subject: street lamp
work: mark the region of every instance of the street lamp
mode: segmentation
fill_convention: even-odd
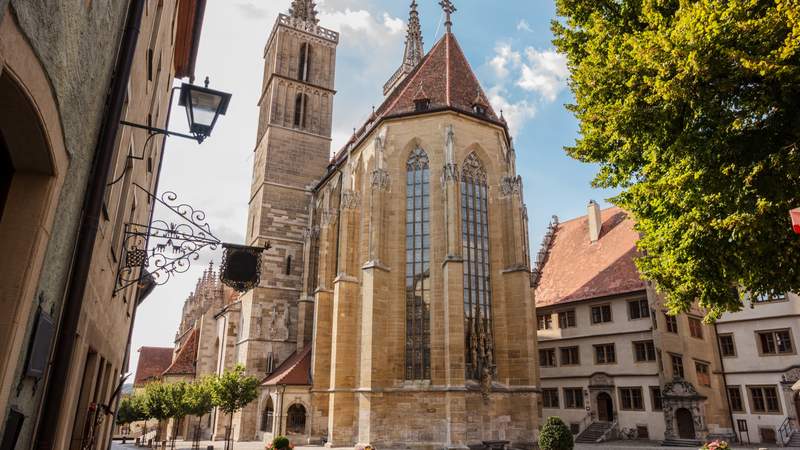
[[[204,87],[184,83],[179,87],[172,90],[180,89],[179,105],[185,107],[190,131],[191,134],[185,134],[145,125],[124,121],[119,122],[124,125],[149,131],[151,135],[148,140],[156,135],[162,135],[175,136],[195,140],[200,143],[210,136],[219,116],[225,115],[231,98],[231,94],[208,88],[210,78],[206,77]]]
[[[209,89],[208,86],[209,80],[206,78],[204,87],[183,83],[180,90],[179,105],[186,108],[187,117],[191,133],[197,138],[198,142],[202,142],[205,138],[210,136],[214,126],[217,120],[220,115],[225,115],[231,98],[231,94]]]
[[[796,234],[800,235],[800,207],[794,209],[790,211],[791,220],[792,220],[793,229]]]

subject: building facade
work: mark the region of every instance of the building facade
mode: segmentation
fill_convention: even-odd
[[[424,55],[416,3],[412,1],[406,48],[401,66],[385,86],[386,100],[331,160],[330,140],[337,34],[319,25],[313,1],[295,0],[287,15],[280,15],[265,48],[265,68],[247,233],[249,245],[274,247],[264,258],[261,286],[242,296],[238,360],[254,375],[265,377],[260,399],[235,416],[235,437],[240,440],[267,439],[284,432],[301,441],[324,441],[333,446],[376,445],[380,447],[461,448],[492,438],[530,445],[536,439],[538,371],[527,240],[527,216],[521,193],[521,179],[515,174],[515,153],[505,120],[492,109],[451,30],[452,4],[443,2],[447,17],[446,34]]]
[[[628,213],[616,207],[601,211],[597,203],[590,202],[587,215],[562,223],[554,220],[543,242],[533,280],[537,311],[537,323],[542,386],[541,406],[544,416],[559,416],[571,426],[579,441],[590,442],[627,436],[679,444],[719,437],[733,439],[737,433],[743,443],[788,442],[797,423],[796,396],[790,387],[797,381],[797,358],[794,347],[799,317],[785,295],[767,299],[737,313],[726,314],[715,327],[703,323],[704,312],[696,308],[677,316],[668,315],[661,298],[650,285],[642,281],[634,263],[638,234]]]
[[[4,177],[0,190],[0,250],[15,257],[1,260],[0,300],[5,312],[0,324],[0,346],[6,350],[0,360],[0,414],[3,448],[106,448],[109,441],[116,390],[126,369],[128,340],[136,305],[144,296],[137,283],[120,290],[117,281],[125,223],[149,223],[152,201],[144,191],[155,192],[163,147],[162,139],[148,139],[147,132],[117,125],[119,119],[166,129],[173,79],[191,76],[200,33],[201,3],[182,0],[146,0],[58,4],[11,0],[0,3],[0,160]],[[108,168],[108,179],[98,176]],[[107,157],[108,166],[96,165]]]

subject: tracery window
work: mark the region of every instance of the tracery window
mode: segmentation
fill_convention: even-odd
[[[415,149],[407,160],[407,182],[406,259],[406,357],[405,378],[409,380],[430,380],[430,173],[428,155],[421,149]]]
[[[470,379],[482,379],[486,372],[493,372],[493,346],[488,225],[488,189],[486,172],[475,153],[471,153],[464,162],[461,175],[461,194],[462,242],[464,297],[466,364],[466,376]]]

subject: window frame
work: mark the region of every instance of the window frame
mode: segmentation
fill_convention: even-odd
[[[621,411],[645,411],[645,409],[643,390],[641,386],[627,386],[618,388],[619,404]],[[635,405],[633,393],[638,393],[638,398],[639,406]],[[629,398],[630,404],[627,408],[625,404],[626,400],[626,393],[630,394]]]
[[[695,339],[704,340],[704,336],[702,320],[696,317],[691,316],[687,317],[688,323],[688,327],[690,332],[690,336]]]
[[[610,303],[603,303],[605,304],[592,305],[590,308],[590,321],[591,325],[599,325],[613,322],[613,313],[612,308]],[[600,321],[595,321],[595,311],[596,309],[600,310]],[[608,320],[604,320],[605,318],[604,312],[604,308],[607,308],[608,312]]]
[[[596,365],[608,365],[617,364],[616,352],[615,343],[605,343],[601,344],[597,344],[593,345],[594,353],[594,361]],[[602,363],[597,356],[599,356],[598,351],[601,348],[603,348],[604,361]],[[608,355],[611,354],[613,357],[613,361],[608,361]],[[610,354],[606,349],[611,348]]]
[[[579,387],[562,387],[564,409],[579,409],[583,410],[585,408],[584,393],[583,388]],[[569,402],[570,399],[574,402]]]
[[[673,353],[669,353],[671,360],[671,364],[670,365],[673,377],[673,378],[678,377],[685,380],[685,366],[683,360],[683,355]],[[675,371],[676,366],[675,361],[679,361],[680,373],[681,374],[675,373],[679,371]]]
[[[580,366],[580,346],[568,346],[566,347],[559,347],[559,362],[560,366]],[[565,362],[564,357],[565,351],[568,352],[574,351],[575,362]]]
[[[782,415],[782,407],[780,399],[779,391],[775,385],[747,385],[748,398],[750,405],[751,414],[772,415]],[[775,402],[778,410],[774,411],[767,409],[767,396],[765,395],[762,397],[764,405],[764,410],[758,409],[756,400],[753,394],[755,390],[759,390],[762,394],[766,394],[767,390],[772,390],[775,394]]]
[[[745,414],[747,413],[746,408],[745,402],[745,398],[742,394],[741,387],[740,385],[730,385],[726,387],[726,393],[728,401],[730,407],[732,412]],[[734,390],[737,394],[739,403],[741,407],[740,409],[735,408],[732,400],[731,394]]]
[[[558,367],[556,348],[539,348],[539,366],[543,368],[551,368]],[[550,358],[544,358],[542,354],[546,352],[550,353],[553,356]],[[546,365],[544,361],[552,359],[552,365]]]
[[[760,356],[764,357],[785,356],[798,354],[794,341],[791,328],[779,328],[781,329],[757,330],[754,332],[756,337],[756,345]],[[789,343],[791,347],[790,351],[782,352],[778,351],[778,344],[777,333],[781,333],[783,332],[787,333]],[[770,335],[773,340],[774,352],[768,352],[764,351],[763,344],[762,335]]]
[[[542,400],[543,408],[552,409],[560,409],[561,402],[560,404],[559,388],[542,388]],[[555,404],[553,407],[553,401],[554,400]],[[548,399],[550,404],[548,407]]]
[[[668,314],[664,311],[665,324],[665,328],[667,332],[674,334],[679,335],[679,329],[678,316],[673,316]]]
[[[657,358],[655,345],[653,340],[651,338],[650,340],[634,341],[632,342],[634,362],[638,363],[653,362],[657,362]],[[645,345],[645,359],[640,359],[638,352],[637,345]],[[647,358],[650,354],[649,349],[652,348],[652,359]],[[648,343],[651,347],[646,347]]]
[[[568,310],[560,311],[557,313],[559,329],[577,328],[577,317],[575,309],[570,309]],[[564,320],[561,319],[564,318]]]
[[[650,308],[648,300],[645,298],[627,300],[628,317],[629,321],[646,319],[650,319]],[[633,310],[634,306],[637,308],[638,312],[637,311],[638,317],[634,317]],[[642,315],[643,310],[641,309],[644,305],[644,315]]]
[[[698,384],[704,387],[712,387],[711,371],[711,367],[710,363],[703,361],[695,360],[694,362],[696,379]],[[701,370],[701,367],[705,369]]]
[[[720,353],[723,358],[734,358],[738,356],[737,349],[736,349],[734,333],[720,333],[718,337],[720,348]],[[733,350],[732,354],[728,354],[724,353],[725,346],[723,343],[723,338],[730,338],[731,349]]]
[[[662,391],[660,386],[650,386],[649,389],[651,404],[651,411],[663,411],[663,398]]]
[[[537,314],[537,331],[553,329],[552,322],[552,313],[544,314]]]

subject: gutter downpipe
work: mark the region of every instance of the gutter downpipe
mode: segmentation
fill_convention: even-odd
[[[728,386],[724,361],[721,350],[721,345],[719,339],[718,327],[716,322],[714,322],[714,331],[720,363],[720,368],[724,386],[724,397],[728,412],[729,418],[731,421],[731,426],[736,442],[740,442],[739,436],[734,419],[733,413],[728,395]]]
[[[75,341],[86,290],[107,182],[113,160],[116,138],[140,30],[144,7],[144,0],[131,0],[120,45],[116,64],[108,93],[104,118],[101,126],[85,197],[72,268],[62,310],[59,332],[53,353],[54,357],[44,396],[46,408],[42,411],[35,438],[34,449],[54,449],[66,388],[66,383],[75,346]]]

